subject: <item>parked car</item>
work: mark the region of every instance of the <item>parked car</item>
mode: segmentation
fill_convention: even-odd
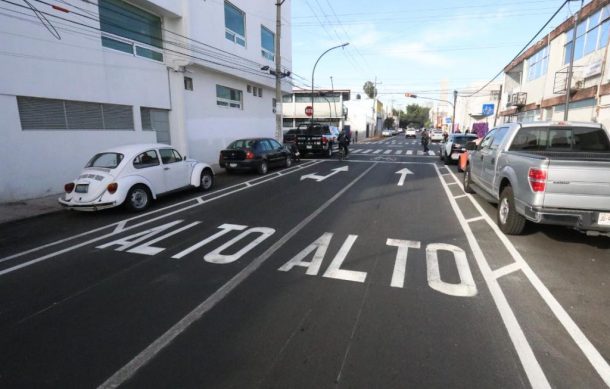
[[[439,130],[432,130],[430,133],[430,141],[433,142],[441,142],[443,139],[443,131]]]
[[[446,164],[456,162],[461,154],[466,151],[466,144],[470,141],[474,141],[479,137],[475,134],[469,134],[453,133],[448,136],[446,141],[441,144],[440,157]]]
[[[391,130],[386,128],[382,130],[382,136],[387,137],[391,136],[393,135]]]
[[[64,185],[65,193],[58,201],[64,208],[86,211],[92,211],[124,205],[134,211],[142,211],[149,207],[151,201],[161,195],[182,189],[195,187],[208,191],[214,184],[214,172],[209,165],[181,156],[179,152],[170,146],[163,144],[135,144],[106,150],[94,155],[85,166],[81,174],[73,181]]]
[[[407,128],[406,132],[405,133],[405,138],[416,138],[417,136],[416,130],[413,128]]]
[[[272,138],[253,138],[249,139],[241,139],[234,141],[225,149],[220,151],[219,160],[219,165],[229,173],[238,170],[256,170],[259,174],[263,175],[267,173],[269,168],[279,166],[290,167],[292,164],[292,157],[289,149]]]
[[[497,222],[501,230],[508,234],[521,234],[527,221],[543,224],[563,225],[593,235],[610,235],[610,146],[610,134],[601,124],[578,122],[533,122],[529,123],[508,123],[490,131],[476,148],[468,144],[469,158],[463,178],[464,188],[468,193],[476,192],[489,201],[497,203]]]

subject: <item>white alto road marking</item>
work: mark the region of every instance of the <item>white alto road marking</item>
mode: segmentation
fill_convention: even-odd
[[[535,389],[550,389],[551,387],[541,367],[536,358],[534,353],[507,300],[497,280],[494,276],[488,264],[484,254],[469,225],[465,220],[461,210],[454,199],[452,194],[442,177],[438,166],[433,165],[437,172],[437,174],[451,206],[466,236],[474,256],[476,262],[481,272],[502,319],[531,386]]]
[[[393,273],[391,283],[391,287],[403,288],[405,280],[408,251],[409,248],[414,248],[418,249],[421,247],[421,243],[418,241],[413,241],[393,239],[387,239],[386,244],[389,246],[393,246],[398,247],[396,259]]]
[[[341,269],[341,266],[345,260],[350,250],[358,236],[356,235],[349,235],[348,237],[323,275],[323,277],[350,281],[363,283],[365,281],[367,274],[366,272],[355,271],[351,270]]]
[[[278,269],[278,270],[286,272],[291,270],[294,266],[298,266],[307,268],[306,275],[317,275],[322,263],[333,235],[333,234],[327,232],[300,252],[294,257]],[[311,262],[303,261],[312,251],[316,251]]]
[[[475,217],[468,219],[465,220],[467,221],[465,222],[470,223],[478,221],[483,220],[485,219],[481,216],[477,216],[479,217]]]
[[[206,262],[218,264],[226,264],[234,262],[258,245],[275,233],[275,229],[263,227],[255,227],[247,230],[242,233],[211,252],[205,255],[204,259]],[[223,251],[253,233],[261,234],[258,237],[235,253],[233,254],[223,254]]]
[[[400,174],[400,178],[397,184],[397,186],[403,186],[406,179],[406,176],[410,174],[415,174],[406,168],[404,168],[394,173],[396,174]]]
[[[331,169],[331,173],[330,173],[325,176],[321,176],[314,173],[302,176],[300,180],[302,181],[306,179],[312,179],[318,182],[324,181],[324,180],[341,172],[347,172],[349,169],[348,165],[339,168]]]
[[[122,229],[120,232],[131,230],[186,211],[204,204],[207,204],[214,201],[248,189],[243,183],[239,183],[230,187],[206,194],[198,197],[202,198],[215,195],[217,196],[204,200],[203,204],[197,203],[163,214],[163,212],[186,204],[194,200],[191,199],[124,220],[127,222],[137,220],[145,217],[149,217],[158,214],[162,214],[152,218]],[[114,232],[106,234],[72,246],[51,253],[25,262],[0,271],[0,276],[19,270],[77,249],[100,241],[118,234]],[[0,259],[0,263],[20,257],[31,253],[79,238],[113,227],[118,226],[121,222],[117,222],[95,229],[55,242],[44,245]],[[290,173],[297,172],[307,167],[313,166],[321,163],[324,161],[315,161],[311,163],[306,163],[290,169]],[[280,176],[261,180],[257,181],[252,187],[274,180]],[[227,192],[222,194],[216,193]]]
[[[497,225],[489,216],[472,195],[468,195],[471,202],[484,218],[502,242],[516,262],[521,266],[521,270],[525,275],[547,305],[555,315],[558,320],[563,326],[600,376],[606,385],[610,387],[610,365],[590,341],[557,300],[542,282],[505,234],[501,231]],[[451,173],[457,181],[457,178],[453,172]]]
[[[517,263],[515,262],[511,264],[510,264],[498,269],[494,270],[493,273],[494,277],[497,279],[517,271],[521,270],[521,266]]]
[[[169,237],[175,235],[192,227],[201,223],[200,221],[197,221],[163,235],[150,241],[143,244],[130,249],[126,252],[153,256],[165,250],[165,248],[151,246],[156,243]]]
[[[183,220],[178,220],[146,230],[142,231],[99,246],[96,246],[97,249],[104,249],[113,246],[120,246],[114,250],[118,251],[123,251],[128,249],[133,246],[142,242],[160,233],[161,232],[171,228],[174,226],[183,222]]]
[[[192,311],[184,317],[167,331],[99,386],[99,388],[115,388],[126,382],[130,378],[141,368],[149,362],[176,338],[217,304],[263,264],[267,260],[312,221],[323,212],[376,166],[377,162],[367,169],[316,210],[287,233],[261,255],[255,259],[230,280],[226,283]]]

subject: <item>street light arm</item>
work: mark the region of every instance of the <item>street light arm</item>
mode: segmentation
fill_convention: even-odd
[[[323,56],[330,51],[335,49],[344,47],[350,44],[347,41],[346,43],[332,47],[323,52],[318,58],[315,63],[312,72],[311,93],[311,105],[313,110],[314,104],[314,78],[315,70],[317,66],[318,63]],[[313,113],[312,111],[312,116],[311,123],[313,124],[315,112],[315,109]]]
[[[453,107],[454,107],[454,104],[451,102],[447,100],[437,99],[436,98],[422,97],[418,95],[418,96],[415,97],[411,96],[407,96],[410,97],[418,99],[424,99],[437,101],[447,103]]]

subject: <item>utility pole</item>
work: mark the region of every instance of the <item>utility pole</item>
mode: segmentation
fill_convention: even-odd
[[[453,98],[454,96],[453,103],[452,125],[452,128],[450,132],[453,133],[455,130],[455,120],[456,104],[458,92],[459,91],[455,90],[453,92]]]
[[[494,120],[494,128],[496,127],[497,121],[499,115],[501,99],[503,87],[503,84],[500,84],[500,87],[497,102],[496,112]]]
[[[279,1],[276,4],[276,24],[275,47],[276,51],[275,56],[275,100],[276,98],[275,112],[276,126],[275,137],[279,142],[283,142],[282,135],[282,113],[280,109],[282,105],[281,78],[282,78],[281,63],[281,7],[285,0]]]
[[[377,128],[376,127],[376,103],[377,91],[376,87],[378,84],[382,84],[382,82],[378,82],[376,75],[375,77],[373,93],[372,119],[373,121],[372,125],[374,126],[372,127],[373,133],[373,137],[374,135],[375,137]]]
[[[577,30],[580,17],[580,15],[582,12],[584,0],[581,0],[581,5],[579,10],[575,16],[575,23],[573,29],[572,37],[570,61],[568,69],[568,74],[566,84],[565,100],[564,117],[564,121],[568,120],[569,109],[571,84],[573,73],[573,66],[575,50]]]
[[[333,105],[335,113],[336,118],[337,117],[336,102],[336,101],[334,97],[334,89],[333,76],[330,76],[331,84],[331,92],[333,99]],[[332,116],[332,113],[331,114]]]

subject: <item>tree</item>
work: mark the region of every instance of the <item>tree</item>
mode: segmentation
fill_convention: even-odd
[[[429,117],[430,109],[429,107],[423,107],[416,104],[412,104],[407,106],[406,112],[401,112],[399,120],[399,127],[405,128],[411,126],[418,127],[418,128],[431,126],[431,122]]]
[[[393,117],[389,117],[385,119],[383,124],[383,128],[393,128],[394,124],[394,119]]]
[[[363,86],[363,90],[368,97],[372,99],[372,98],[376,97],[378,93],[377,89],[374,84],[371,81],[367,81]]]

